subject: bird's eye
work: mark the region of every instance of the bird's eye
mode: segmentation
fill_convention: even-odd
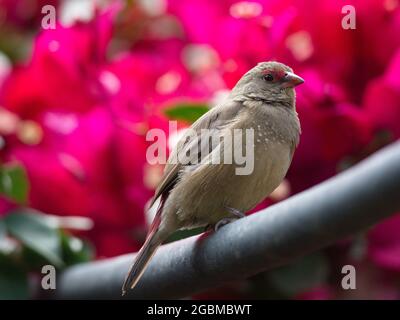
[[[268,74],[264,76],[264,80],[268,82],[272,82],[274,79],[274,77],[270,74]]]

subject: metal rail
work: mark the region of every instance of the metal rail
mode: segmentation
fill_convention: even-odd
[[[303,255],[333,243],[338,240],[366,229],[394,213],[400,210],[400,141],[381,150],[352,168],[310,189],[296,195],[271,207],[227,225],[215,233],[188,238],[162,246],[154,257],[147,270],[135,289],[130,291],[126,297],[135,299],[180,298],[220,285],[227,281],[244,278],[289,262]],[[129,254],[120,257],[74,266],[66,270],[58,276],[57,289],[51,293],[51,298],[88,299],[121,299],[121,285],[135,254]]]

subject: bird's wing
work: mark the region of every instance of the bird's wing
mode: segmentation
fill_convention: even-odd
[[[243,107],[242,102],[231,101],[226,102],[226,103],[216,106],[201,117],[194,123],[192,124],[191,129],[195,131],[198,137],[183,136],[178,142],[171,154],[165,167],[162,179],[151,202],[151,207],[158,197],[169,192],[175,184],[178,178],[179,173],[183,168],[189,166],[192,162],[198,163],[210,152],[202,152],[201,148],[198,148],[198,154],[190,154],[190,160],[187,165],[179,163],[176,159],[179,159],[179,155],[187,152],[196,144],[198,144],[201,139],[201,129],[214,129],[219,130],[221,129],[230,123],[236,118]]]

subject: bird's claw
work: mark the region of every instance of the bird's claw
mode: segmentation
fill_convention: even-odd
[[[224,218],[220,220],[220,221],[216,223],[214,229],[216,232],[221,228],[226,225],[232,222],[237,220],[237,218]]]
[[[229,213],[233,215],[233,217],[229,217],[221,219],[214,227],[215,231],[217,231],[222,227],[229,223],[237,220],[241,218],[245,217],[245,214],[239,210],[231,207],[225,206],[225,207]]]

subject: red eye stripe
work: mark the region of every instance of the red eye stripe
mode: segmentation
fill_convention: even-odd
[[[283,70],[274,70],[266,69],[268,70],[264,70],[260,73],[265,76],[265,75],[270,74],[274,77],[275,80],[280,80],[285,77],[286,72]]]

